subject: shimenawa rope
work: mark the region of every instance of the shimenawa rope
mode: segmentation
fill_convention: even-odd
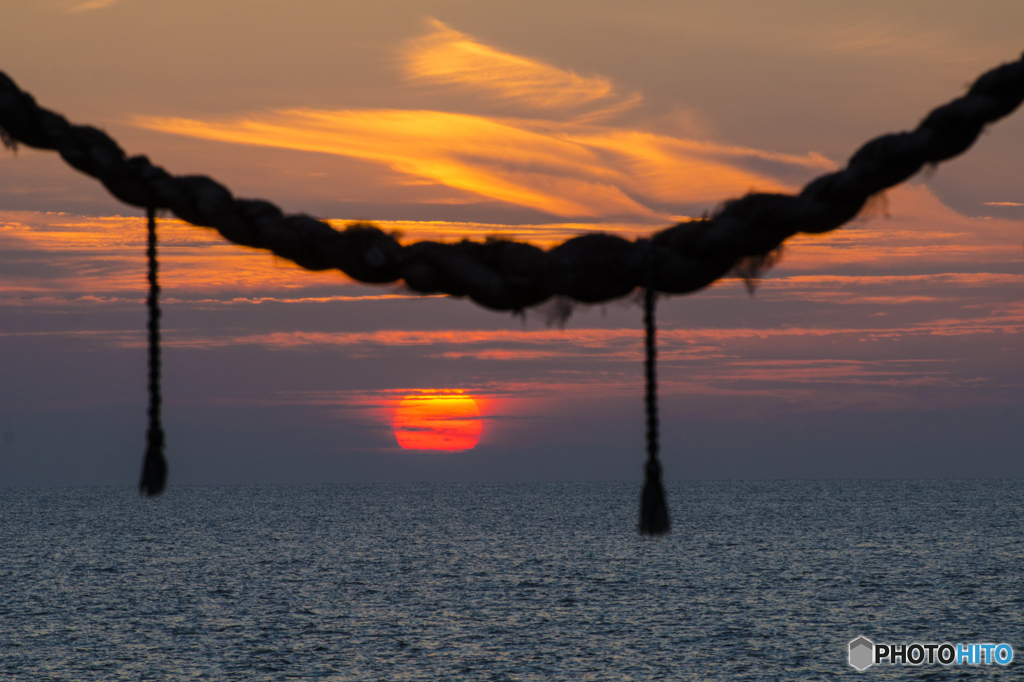
[[[128,157],[115,141],[97,128],[71,125],[64,117],[38,106],[33,98],[0,71],[0,140],[12,149],[20,142],[40,149],[56,149],[71,166],[100,180],[114,196],[131,205],[147,208],[149,219],[149,343],[150,423],[140,491],[158,495],[167,479],[160,414],[159,312],[155,252],[155,210],[162,208],[195,225],[215,228],[231,242],[268,250],[309,270],[339,269],[360,282],[381,283],[403,280],[413,291],[464,296],[495,310],[521,310],[558,295],[588,304],[617,298],[645,286],[647,443],[646,481],[641,501],[641,532],[656,534],[669,530],[658,452],[653,313],[655,293],[688,293],[704,287],[731,271],[750,282],[774,263],[783,240],[799,232],[820,233],[836,229],[856,215],[870,196],[906,180],[926,164],[936,164],[964,152],[987,124],[1010,114],[1024,99],[1024,57],[981,75],[965,95],[932,111],[914,131],[880,136],[861,147],[842,170],[816,178],[797,195],[753,193],[725,203],[713,217],[678,224],[633,243],[605,233],[576,237],[548,251],[510,240],[448,244],[427,241],[404,245],[369,223],[354,223],[341,232],[306,215],[288,216],[268,201],[235,199],[225,187],[205,176],[174,177],[142,156]]]

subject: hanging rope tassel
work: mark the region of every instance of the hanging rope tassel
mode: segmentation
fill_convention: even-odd
[[[654,312],[656,293],[648,287],[645,291],[644,306],[644,320],[646,335],[646,355],[645,359],[646,391],[645,399],[647,435],[647,452],[648,456],[645,466],[645,483],[642,491],[639,530],[642,535],[660,535],[668,532],[670,528],[668,509],[661,478],[662,468],[658,459],[659,445],[659,424],[657,400],[655,327]]]
[[[164,454],[164,434],[161,423],[161,369],[159,320],[161,315],[158,302],[159,288],[157,279],[156,226],[155,209],[147,209],[148,220],[148,246],[147,250],[149,293],[147,300],[148,318],[148,358],[149,424],[147,432],[147,447],[139,487],[140,493],[149,496],[155,496],[161,494],[165,488],[168,470],[168,466]]]

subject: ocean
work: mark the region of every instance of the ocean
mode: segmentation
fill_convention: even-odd
[[[674,531],[663,538],[641,538],[636,531],[640,483],[424,484],[299,487],[172,487],[160,499],[142,499],[132,488],[0,489],[0,680],[621,680],[1020,679],[1024,646],[1024,481],[861,481],[669,482],[667,489]],[[848,643],[860,635],[878,643],[1008,643],[1015,653],[1010,665],[873,665],[861,673],[848,663]]]

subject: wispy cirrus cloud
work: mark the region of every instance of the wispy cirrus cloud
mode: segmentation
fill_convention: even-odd
[[[672,214],[658,204],[712,202],[756,188],[767,191],[783,191],[792,188],[765,174],[745,169],[741,162],[757,160],[806,168],[831,169],[832,164],[818,155],[795,156],[686,140],[639,131],[497,119],[477,115],[432,111],[374,110],[321,111],[304,109],[275,112],[221,122],[174,118],[140,117],[135,123],[148,129],[206,139],[342,155],[380,162],[406,175],[463,190],[477,197],[501,201],[563,217],[604,218],[636,217],[649,222],[672,220]]]
[[[602,220],[627,219],[650,223],[670,221],[688,205],[711,205],[751,190],[778,191],[794,189],[788,177],[834,168],[836,164],[817,154],[787,154],[676,137],[597,121],[640,102],[638,95],[619,96],[606,78],[588,77],[490,47],[435,21],[430,34],[407,44],[402,51],[407,80],[454,89],[483,101],[513,102],[525,116],[498,116],[463,111],[416,109],[323,109],[297,108],[211,119],[139,116],[133,122],[142,128],[195,138],[339,155],[380,163],[404,176],[409,184],[433,183],[462,191],[465,203],[494,200],[560,217]],[[395,201],[401,201],[403,183],[394,186]]]
[[[409,41],[402,51],[404,72],[410,81],[473,89],[482,95],[515,104],[519,107],[541,109],[574,109],[614,98],[615,92],[610,80],[600,76],[586,77],[525,57],[508,53],[482,43],[434,19],[429,22],[434,31],[428,35]],[[635,96],[627,99],[631,107],[639,101]]]
[[[87,1],[76,4],[69,8],[68,12],[76,13],[102,9],[109,7],[121,1],[122,0],[87,0]]]

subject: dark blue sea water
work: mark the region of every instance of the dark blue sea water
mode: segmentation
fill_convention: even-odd
[[[1024,679],[1024,481],[793,481],[669,483],[674,532],[664,539],[641,539],[635,531],[639,484],[442,484],[291,488],[176,487],[154,501],[122,488],[0,489],[0,680],[679,680],[952,679]],[[1007,642],[1016,654],[1010,666],[875,666],[859,673],[847,664],[847,643],[860,634],[878,642]]]

